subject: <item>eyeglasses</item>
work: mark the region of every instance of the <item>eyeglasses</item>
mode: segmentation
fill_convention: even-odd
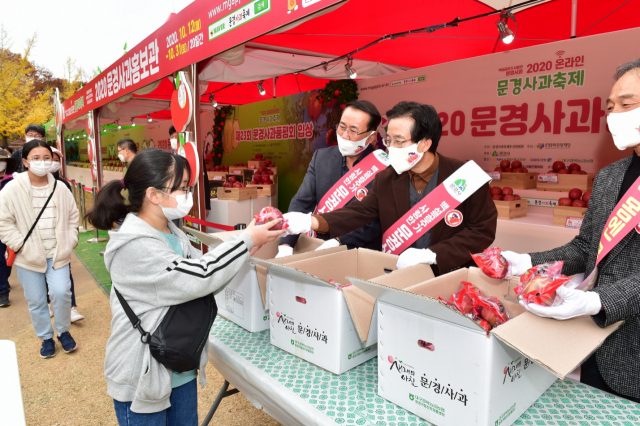
[[[362,132],[357,132],[351,129],[349,129],[345,126],[341,125],[339,125],[337,130],[339,135],[342,137],[346,136],[351,139],[368,132],[370,131],[366,130]]]
[[[175,190],[184,192],[187,194],[189,194],[191,191],[193,187],[189,186],[188,187],[184,187],[178,188]],[[162,187],[163,189],[167,189],[171,190],[173,188],[169,187]],[[167,195],[170,195],[168,194],[164,193]],[[162,191],[161,191],[161,192],[165,193]]]
[[[383,139],[384,144],[388,147],[401,148],[408,142],[413,143],[415,143],[413,141],[409,140],[394,140],[388,136]]]

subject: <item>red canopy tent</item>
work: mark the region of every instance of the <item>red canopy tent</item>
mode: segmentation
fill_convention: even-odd
[[[464,22],[456,27],[444,28],[432,33],[420,33],[381,42],[355,54],[354,58],[379,63],[392,64],[400,68],[415,68],[567,39],[572,37],[572,24],[575,25],[575,38],[637,27],[637,16],[640,12],[640,1],[624,0],[612,0],[605,2],[593,0],[552,0],[534,4],[524,9],[514,11],[517,24],[509,22],[510,29],[517,30],[515,39],[510,45],[500,41],[496,23],[499,17],[495,14]],[[318,65],[323,59],[337,57],[359,48],[388,34],[449,22],[457,17],[462,18],[494,12],[501,7],[517,3],[503,0],[457,0],[445,2],[417,0],[402,3],[395,7],[390,7],[391,3],[380,0],[359,1],[350,0],[337,9],[278,34],[267,34],[245,43],[246,50],[259,49],[266,52],[300,54],[307,56],[318,56]],[[209,94],[214,93],[217,103],[239,105],[263,100],[254,84],[229,85],[230,81],[209,83],[202,91],[201,104],[209,104]],[[276,96],[285,96],[322,87],[329,80],[300,74],[279,75],[276,85]],[[171,82],[165,79],[149,94],[132,96],[137,98],[169,100],[173,91]],[[153,119],[170,119],[170,114],[165,109],[150,114]],[[264,82],[268,96],[274,95],[272,79]],[[139,115],[141,121],[147,116]]]

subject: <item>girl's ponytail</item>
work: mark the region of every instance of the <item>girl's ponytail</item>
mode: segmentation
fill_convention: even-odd
[[[113,180],[101,188],[95,199],[93,208],[86,216],[88,220],[95,228],[103,230],[109,230],[113,228],[115,223],[124,218],[131,210],[131,206],[126,206],[124,197],[121,194],[124,180]]]

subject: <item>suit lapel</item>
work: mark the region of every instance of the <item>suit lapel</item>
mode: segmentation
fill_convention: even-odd
[[[617,203],[617,198],[620,191],[625,174],[631,162],[631,157],[627,157],[626,161],[620,162],[619,167],[612,169],[608,179],[607,186],[611,189],[605,192],[605,198],[602,204],[605,208],[602,218],[605,222],[603,223],[602,230],[606,226],[607,222]],[[631,230],[610,252],[601,266],[602,269],[607,264],[615,257],[622,252],[624,248],[630,241],[635,231]]]
[[[320,194],[319,200],[332,188],[335,183],[339,181],[342,176],[342,156],[339,150],[335,149],[333,154],[334,158],[328,166],[328,174],[330,178],[329,184],[324,193]]]
[[[409,187],[410,183],[409,172],[405,172],[400,175],[395,175],[392,183],[393,195],[397,212],[397,220],[401,218],[405,214],[409,211],[410,207]]]

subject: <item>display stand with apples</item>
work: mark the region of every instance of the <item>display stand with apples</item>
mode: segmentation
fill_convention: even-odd
[[[520,195],[514,194],[513,189],[514,188],[508,187],[501,188],[497,186],[492,186],[490,191],[498,212],[498,219],[506,219],[508,220],[523,217],[527,215],[527,201],[521,199]]]
[[[568,193],[568,197],[563,197],[558,200],[558,205],[554,207],[553,224],[555,226],[579,228],[581,224],[588,207],[591,194],[591,190],[587,191],[583,193],[581,189],[577,188],[573,188]]]
[[[577,188],[584,192],[591,190],[593,186],[593,182],[595,177],[595,173],[588,173],[582,169],[578,163],[573,163],[566,167],[565,163],[561,161],[557,161],[553,163],[552,169],[546,173],[538,175],[537,189],[543,191],[555,191],[564,192],[569,191],[574,188]]]
[[[489,173],[493,180],[490,182],[490,186],[500,186],[498,187],[507,186],[514,189],[528,189],[536,187],[537,179],[537,173],[529,172],[527,168],[523,167],[522,162],[517,160],[512,162],[508,160],[502,160],[499,165],[494,171]]]

